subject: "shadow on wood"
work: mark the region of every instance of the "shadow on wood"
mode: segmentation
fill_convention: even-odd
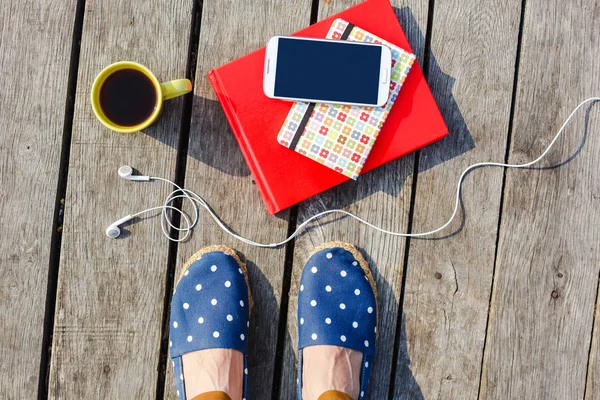
[[[533,166],[521,169],[525,170],[534,170],[541,171],[559,168],[569,163],[579,156],[585,145],[587,140],[589,127],[590,114],[593,108],[599,101],[592,101],[586,110],[585,119],[582,138],[580,143],[576,150],[565,160],[548,166],[537,167]],[[440,237],[435,237],[431,238],[427,237],[419,237],[413,239],[417,240],[430,241],[435,241],[447,239],[461,232],[465,226],[466,216],[466,211],[463,200],[462,193],[461,191],[459,198],[461,224],[457,229],[450,233]],[[483,167],[477,167],[470,171],[465,176],[465,180],[472,173]],[[528,162],[529,160],[520,161],[517,163],[524,162]]]
[[[277,328],[276,317],[279,312],[279,302],[271,284],[260,268],[260,260],[256,260],[259,265],[241,255],[247,265],[251,292],[253,297],[254,305],[251,311],[248,338],[248,398],[260,398],[264,393],[264,371],[270,371],[275,361],[264,355],[273,355],[273,348],[277,339]],[[267,324],[268,320],[275,324]]]
[[[193,158],[218,170],[226,174],[234,176],[249,176],[250,173],[234,135],[222,109],[218,101],[198,96],[194,96],[194,106],[195,112],[202,120],[198,122],[202,129],[191,130],[188,151],[188,156]],[[211,146],[215,142],[222,142],[226,153],[218,152],[214,152]],[[224,131],[222,127],[226,127]]]
[[[360,252],[368,263],[371,271],[376,282],[378,294],[378,331],[395,323],[396,318],[398,311],[398,304],[395,298],[394,292],[390,284],[381,273],[376,263],[364,248],[358,248]],[[407,338],[404,320],[402,317],[400,337],[396,367],[396,376],[400,376],[401,386],[395,388],[394,398],[416,400],[422,400],[423,396],[419,387],[409,367],[410,363],[410,358],[408,354]],[[378,335],[376,356],[393,351],[393,342],[389,343],[391,348],[384,348],[384,344],[379,338],[381,331]],[[373,372],[373,378],[378,376],[377,369],[378,365],[376,362]],[[383,321],[391,317],[394,321]],[[376,383],[375,379],[372,379],[372,385]]]
[[[587,141],[589,126],[590,114],[595,105],[600,102],[600,100],[595,100],[590,103],[586,110],[582,139],[577,149],[565,160],[553,165],[541,167],[529,167],[523,169],[532,170],[549,170],[559,168],[569,163],[579,156],[585,145]]]
[[[396,368],[396,375],[397,379],[393,399],[419,400],[423,400],[424,397],[418,384],[410,368],[410,358],[408,351],[406,329],[404,314],[403,312],[400,329],[400,339],[398,351],[398,355]]]
[[[418,171],[422,172],[460,155],[474,148],[475,144],[467,125],[453,96],[452,91],[455,82],[455,78],[443,72],[430,49],[425,49],[425,39],[423,34],[420,30],[412,12],[408,7],[398,8],[393,8],[402,27],[410,27],[415,30],[408,35],[414,54],[426,54],[421,66],[428,82],[435,81],[440,87],[432,91],[443,118],[447,125],[452,128],[450,134],[443,139],[429,146],[429,151],[427,155],[422,154]]]

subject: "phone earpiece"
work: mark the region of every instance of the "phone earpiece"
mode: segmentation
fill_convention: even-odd
[[[116,226],[110,225],[106,230],[106,235],[109,237],[114,239],[115,238],[119,237],[121,233],[120,228]]]
[[[134,169],[130,166],[127,165],[119,167],[118,171],[118,175],[122,178],[133,181],[150,181],[150,176],[134,175]],[[131,214],[114,222],[108,226],[105,232],[108,237],[112,238],[116,238],[121,235],[121,231],[119,226],[133,218]]]
[[[114,222],[108,226],[105,232],[107,236],[114,239],[115,238],[119,237],[121,233],[119,226],[133,218],[133,216],[129,215],[127,216],[122,218]]]
[[[122,166],[118,169],[118,173],[120,177],[133,181],[149,181],[150,177],[148,176],[136,175],[133,174],[134,172],[132,167],[125,165],[127,166]]]
[[[118,172],[119,176],[123,178],[128,179],[133,173],[133,168],[129,166],[126,165],[124,166],[119,167]]]

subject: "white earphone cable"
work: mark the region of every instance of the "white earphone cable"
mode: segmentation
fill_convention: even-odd
[[[190,190],[182,188],[170,180],[159,177],[150,177],[150,180],[159,180],[173,185],[176,189],[168,195],[163,205],[147,209],[132,215],[133,217],[156,210],[161,209],[161,227],[164,234],[170,241],[181,242],[187,239],[199,220],[199,207],[203,207],[209,214],[221,229],[233,237],[249,245],[264,248],[273,248],[281,246],[289,242],[302,232],[311,222],[329,214],[342,214],[350,217],[382,233],[402,237],[419,237],[428,236],[441,231],[450,225],[458,212],[462,182],[469,171],[479,167],[488,166],[511,168],[527,168],[541,161],[552,148],[572,118],[583,105],[590,102],[600,101],[600,97],[593,97],[585,100],[576,107],[565,121],[553,139],[541,155],[534,160],[523,164],[512,164],[493,162],[483,162],[474,164],[466,168],[460,176],[457,185],[454,209],[448,221],[438,228],[427,232],[415,233],[400,233],[383,229],[345,210],[335,209],[324,211],[313,216],[302,222],[292,234],[282,242],[267,244],[258,243],[238,235],[225,225],[202,197]],[[176,199],[188,200],[193,210],[193,218],[185,212],[170,205]],[[185,225],[181,228],[174,225],[172,221],[172,216],[168,215],[168,210],[178,213],[185,221]],[[173,238],[168,231],[168,227],[183,233],[183,237]]]

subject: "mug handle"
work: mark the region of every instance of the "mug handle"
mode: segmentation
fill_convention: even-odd
[[[163,100],[168,100],[188,93],[192,91],[192,84],[190,80],[186,79],[178,79],[176,80],[160,83],[163,95]]]

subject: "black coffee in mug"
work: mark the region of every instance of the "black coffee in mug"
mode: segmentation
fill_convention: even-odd
[[[155,86],[150,78],[141,71],[134,69],[122,69],[114,72],[105,80],[101,87],[99,99],[102,110],[107,118],[115,124],[125,127],[130,127],[138,125],[147,120],[152,114],[157,106],[158,94]]]

